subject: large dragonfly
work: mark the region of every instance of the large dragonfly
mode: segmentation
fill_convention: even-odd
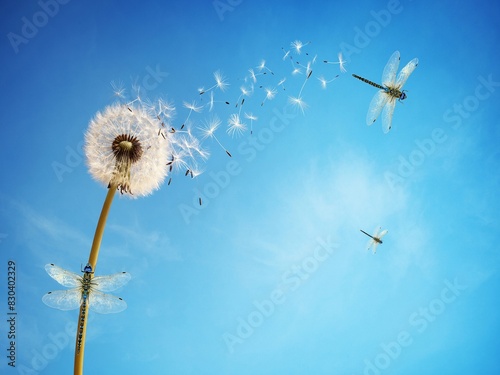
[[[72,310],[81,307],[80,321],[78,333],[78,350],[79,350],[83,334],[84,318],[87,312],[87,308],[95,312],[103,314],[120,312],[126,309],[127,305],[123,299],[103,292],[111,292],[126,284],[131,278],[130,273],[122,272],[110,275],[93,277],[92,268],[88,263],[82,271],[83,276],[71,272],[52,264],[46,264],[45,269],[52,278],[62,285],[72,289],[66,290],[61,290],[49,292],[42,297],[42,301],[50,307],[62,310]]]
[[[383,243],[382,238],[384,236],[388,233],[388,229],[382,230],[382,228],[378,226],[375,230],[373,235],[371,235],[366,232],[362,230],[359,230],[363,233],[371,238],[368,243],[367,245],[367,249],[368,251],[371,247],[374,255],[376,253],[376,249],[378,245]]]
[[[392,126],[392,119],[395,107],[396,101],[402,101],[407,98],[405,90],[401,90],[407,80],[418,64],[418,59],[414,58],[402,69],[396,79],[396,74],[400,60],[400,53],[397,51],[392,54],[384,69],[382,77],[382,85],[373,82],[357,75],[353,74],[354,77],[360,80],[380,89],[373,98],[370,104],[366,119],[367,125],[372,125],[379,116],[383,108],[382,119],[382,124],[384,133],[388,133]]]

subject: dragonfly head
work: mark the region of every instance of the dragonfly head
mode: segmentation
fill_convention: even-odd
[[[90,264],[91,263],[87,263],[87,264],[84,268],[82,272],[88,273],[92,273],[92,268]]]
[[[406,90],[402,92],[399,99],[401,101],[407,98],[407,96],[405,92]]]

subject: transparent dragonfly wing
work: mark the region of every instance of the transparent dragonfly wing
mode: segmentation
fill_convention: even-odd
[[[70,310],[79,309],[81,302],[81,288],[74,288],[69,290],[62,290],[50,292],[46,294],[42,297],[42,301],[49,307],[61,310]]]
[[[386,229],[382,231],[378,234],[378,238],[381,239],[388,233],[388,230]]]
[[[127,305],[125,301],[121,298],[113,295],[103,293],[99,291],[95,290],[91,290],[88,299],[89,308],[93,311],[101,314],[116,313],[120,312],[126,309]]]
[[[370,250],[372,246],[373,245],[377,242],[372,239],[371,239],[367,242],[366,249],[369,250]]]
[[[385,91],[379,90],[374,96],[370,104],[367,114],[366,121],[367,125],[372,125],[376,120],[379,116],[382,110],[390,97]]]
[[[395,109],[396,101],[394,97],[390,97],[387,103],[384,108],[382,115],[382,124],[383,132],[387,134],[390,130],[392,126],[392,122],[393,114]]]
[[[80,287],[82,284],[82,277],[79,275],[72,272],[68,271],[53,264],[47,264],[45,267],[46,272],[55,280],[60,284],[67,287]]]
[[[127,283],[131,279],[131,275],[126,272],[121,272],[111,275],[103,276],[99,276],[92,278],[92,282],[93,290],[96,290],[104,292],[110,292],[115,290],[121,287]]]
[[[395,51],[391,57],[389,59],[384,69],[382,76],[382,85],[387,86],[385,87],[393,86],[396,79],[396,72],[397,72],[400,60],[400,55],[399,51]]]
[[[409,62],[399,73],[397,78],[395,87],[399,90],[401,89],[413,71],[414,71],[418,64],[418,58],[415,58]]]

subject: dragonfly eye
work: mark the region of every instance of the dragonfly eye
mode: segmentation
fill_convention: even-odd
[[[400,98],[400,100],[402,100],[406,99],[407,96],[405,92],[402,92]]]

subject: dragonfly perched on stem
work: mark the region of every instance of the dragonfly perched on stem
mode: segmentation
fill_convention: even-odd
[[[375,230],[373,235],[371,235],[366,232],[362,230],[359,230],[363,233],[371,238],[368,243],[367,245],[367,249],[368,251],[371,247],[374,255],[376,253],[376,249],[378,245],[383,243],[382,238],[384,236],[388,233],[388,229],[382,230],[382,228],[378,226]]]
[[[47,293],[41,299],[47,306],[61,310],[71,310],[80,308],[80,313],[77,340],[77,352],[79,352],[81,346],[88,307],[95,312],[103,314],[120,312],[126,309],[127,305],[123,299],[103,292],[110,292],[115,290],[126,284],[131,278],[130,273],[122,272],[111,275],[93,277],[92,267],[88,263],[82,271],[83,276],[71,272],[52,264],[46,264],[45,269],[52,278],[62,285],[72,289],[66,290],[59,290]]]
[[[370,104],[366,119],[367,125],[372,125],[383,110],[382,117],[382,124],[384,133],[388,133],[392,126],[392,119],[395,107],[396,101],[401,102],[407,98],[406,91],[401,89],[418,64],[418,59],[414,58],[404,67],[396,77],[397,72],[400,60],[400,53],[397,51],[393,53],[385,67],[382,76],[382,85],[373,82],[357,75],[353,74],[354,77],[362,81],[380,89],[373,98]]]

